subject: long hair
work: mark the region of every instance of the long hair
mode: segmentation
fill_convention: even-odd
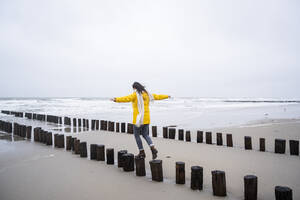
[[[147,92],[144,86],[142,85],[138,82],[134,82],[132,86],[134,90],[135,89],[136,89],[138,93],[142,94],[140,93],[145,92],[147,93]]]

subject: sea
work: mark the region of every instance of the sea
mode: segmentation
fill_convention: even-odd
[[[173,126],[178,128],[191,129],[206,129],[239,126],[250,123],[254,123],[262,120],[273,119],[300,119],[300,100],[290,99],[242,98],[218,98],[184,97],[174,97],[165,100],[155,101],[150,104],[151,125],[155,125],[159,127],[168,126]],[[67,116],[73,118],[83,118],[90,119],[109,120],[117,122],[132,122],[132,107],[131,103],[116,103],[109,100],[111,98],[101,97],[95,98],[0,98],[0,110],[4,110],[35,113],[62,116]],[[0,119],[8,121],[15,121],[27,124],[33,121],[24,118],[20,119],[10,115],[1,114]]]

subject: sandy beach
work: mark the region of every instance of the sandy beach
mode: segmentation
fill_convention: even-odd
[[[258,176],[258,199],[270,200],[275,199],[274,188],[277,185],[287,186],[293,189],[294,199],[300,199],[300,161],[299,156],[290,156],[288,144],[285,155],[274,153],[274,138],[300,140],[300,121],[295,119],[289,120],[269,120],[243,126],[212,130],[215,143],[215,132],[229,133],[233,134],[234,147],[219,146],[159,138],[152,138],[159,151],[159,159],[163,160],[164,181],[160,183],[152,181],[149,162],[151,156],[149,148],[145,146],[146,152],[146,177],[137,177],[134,172],[125,172],[116,165],[110,166],[103,162],[86,159],[65,150],[47,146],[29,141],[8,142],[4,140],[0,141],[0,194],[2,200],[35,199],[143,199],[149,200],[154,199],[243,199],[244,191],[243,177],[249,174]],[[133,135],[100,131],[92,131],[70,134],[88,143],[88,151],[90,144],[103,144],[115,150],[115,161],[117,158],[117,151],[125,149],[132,153],[137,154],[137,149]],[[226,174],[227,197],[216,197],[212,195],[211,170],[223,170]],[[195,165],[203,166],[204,172],[204,187],[202,191],[194,191],[190,189],[190,168]],[[186,185],[175,185],[175,161],[183,161],[186,165]],[[243,137],[252,135],[253,150],[243,150]],[[266,152],[258,152],[258,137],[266,138]],[[192,141],[195,140],[195,134],[192,134]]]
[[[0,200],[213,200],[300,200],[300,95],[298,87],[300,83],[300,11],[300,1],[266,1],[240,0],[226,1],[196,0],[124,1],[120,0],[78,1],[62,0],[40,1],[33,0],[19,1],[0,0],[0,63],[1,69],[0,88]],[[149,131],[155,147],[148,138],[148,126],[134,127],[149,124]],[[134,138],[138,132],[142,134],[143,150],[139,138]]]

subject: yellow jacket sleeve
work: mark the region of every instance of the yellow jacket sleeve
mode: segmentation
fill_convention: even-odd
[[[166,99],[170,96],[166,95],[162,95],[152,94],[155,100],[161,100]]]
[[[136,93],[133,93],[127,96],[121,97],[119,97],[115,98],[116,102],[130,102],[134,101],[135,97],[136,97],[135,94]]]

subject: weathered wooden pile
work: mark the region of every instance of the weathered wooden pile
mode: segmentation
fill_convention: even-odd
[[[7,122],[2,120],[0,120],[0,131],[8,133],[12,133],[12,129],[13,131],[12,127],[12,123],[11,122]]]

